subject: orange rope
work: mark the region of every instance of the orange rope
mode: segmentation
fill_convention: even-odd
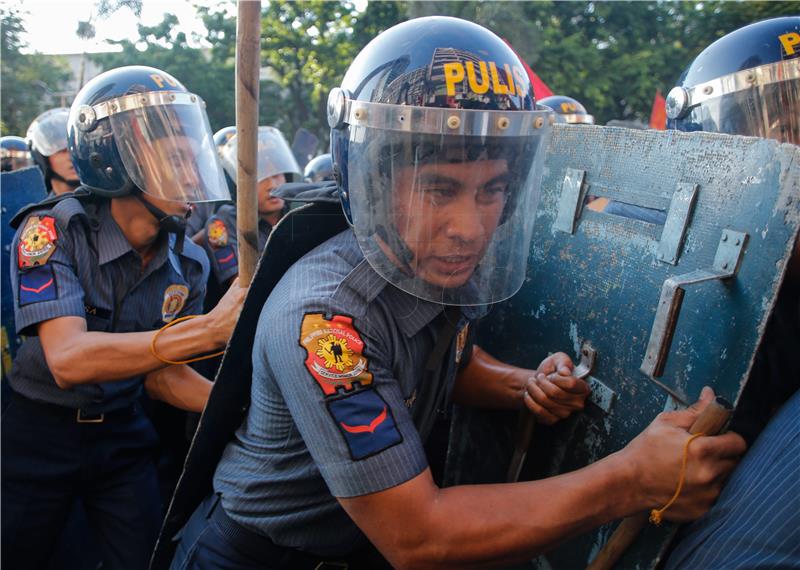
[[[168,323],[155,332],[151,341],[150,350],[154,357],[164,363],[172,365],[178,365],[187,364],[212,358],[223,355],[225,351],[221,351],[211,354],[181,361],[172,361],[161,356],[156,349],[156,341],[160,334],[172,326],[184,321],[198,317],[199,315],[187,315],[174,320]]]
[[[649,522],[657,526],[661,524],[664,512],[678,499],[682,490],[684,484],[688,459],[688,452],[689,444],[695,439],[705,434],[702,433],[697,433],[688,438],[684,445],[682,462],[678,484],[675,492],[671,499],[660,509],[652,509],[649,518]]]

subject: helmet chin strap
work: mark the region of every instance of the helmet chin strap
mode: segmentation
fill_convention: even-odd
[[[192,212],[191,208],[185,217],[166,213],[145,199],[141,192],[137,192],[136,196],[149,212],[155,217],[158,222],[160,229],[168,233],[173,233],[177,236],[174,249],[177,253],[181,253],[183,249],[183,244],[187,225],[187,221]]]

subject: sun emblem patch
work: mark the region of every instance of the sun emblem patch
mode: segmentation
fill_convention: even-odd
[[[187,286],[176,284],[168,286],[164,293],[164,299],[162,307],[162,321],[168,323],[172,321],[183,308],[188,297],[189,291]]]
[[[28,269],[45,264],[56,249],[57,233],[55,223],[55,219],[49,216],[31,216],[27,220],[19,238],[18,247],[18,269]]]
[[[215,248],[220,248],[226,246],[228,242],[228,233],[227,228],[222,220],[216,219],[209,224],[207,231],[207,237],[209,245]]]
[[[307,351],[306,367],[327,396],[335,395],[340,388],[346,391],[352,391],[356,383],[363,387],[371,384],[373,379],[372,373],[368,371],[368,359],[363,355],[364,343],[352,323],[352,318],[342,315],[336,315],[328,321],[322,314],[306,314],[301,325],[300,345]]]

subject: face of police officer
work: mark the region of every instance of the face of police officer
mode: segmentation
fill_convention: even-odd
[[[284,209],[284,200],[271,196],[271,191],[287,181],[284,174],[276,174],[276,175],[263,179],[258,184],[258,211],[260,216],[269,216],[278,214]]]
[[[508,166],[505,160],[495,159],[456,163],[442,163],[402,167],[394,175],[393,208],[395,226],[400,237],[413,255],[410,264],[416,275],[434,286],[445,288],[458,287],[466,283],[480,262],[490,243],[503,213],[508,191]]]
[[[77,182],[78,176],[75,170],[68,150],[64,149],[48,157],[49,164],[53,172],[65,180],[70,182],[74,181]]]

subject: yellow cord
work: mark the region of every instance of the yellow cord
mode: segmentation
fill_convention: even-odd
[[[156,341],[160,334],[172,326],[184,321],[198,317],[199,315],[188,315],[176,319],[168,323],[155,332],[151,341],[150,350],[154,357],[166,364],[175,365],[187,364],[220,356],[224,354],[225,350],[211,354],[181,361],[172,361],[161,356],[156,349]]]
[[[661,524],[664,512],[677,500],[680,495],[684,483],[688,458],[688,448],[690,443],[695,439],[705,434],[702,433],[697,433],[688,438],[684,445],[683,456],[678,485],[674,494],[670,500],[660,509],[652,509],[649,518],[649,522],[657,526]]]

